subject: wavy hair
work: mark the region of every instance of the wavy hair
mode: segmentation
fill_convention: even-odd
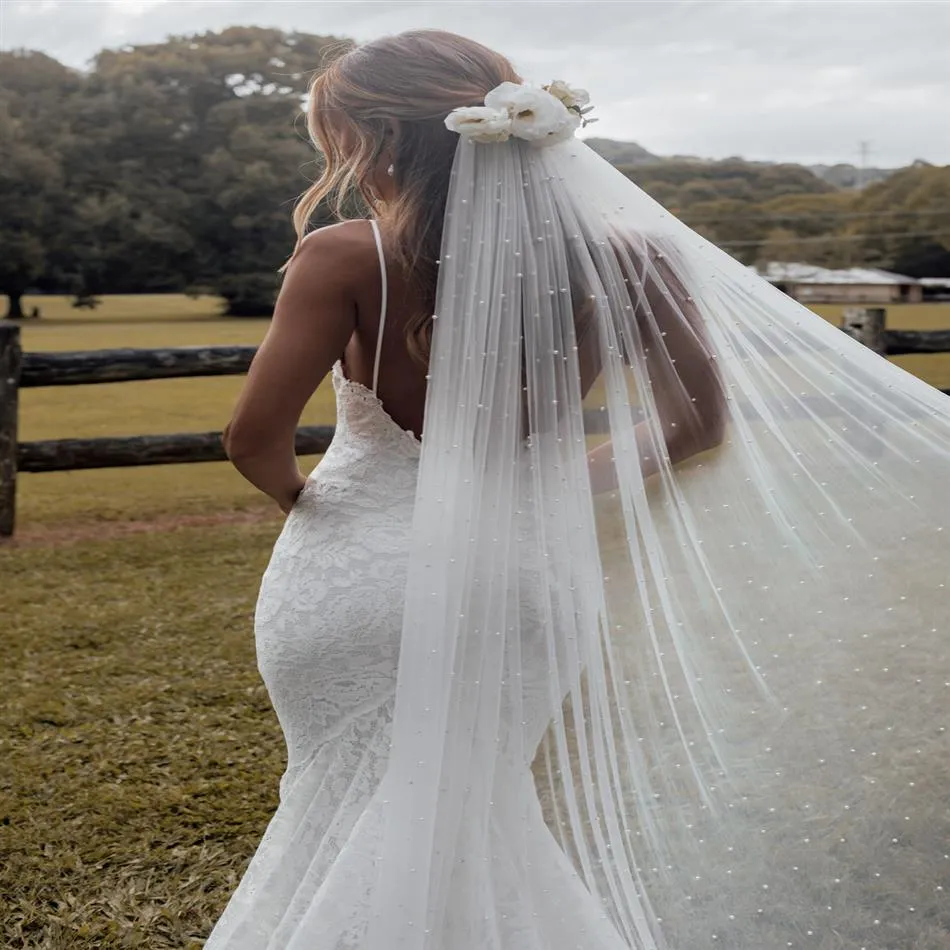
[[[444,126],[446,115],[457,107],[480,105],[489,91],[504,81],[522,81],[506,57],[472,40],[444,31],[418,30],[387,37],[352,49],[332,61],[311,83],[307,122],[311,140],[324,157],[322,175],[300,198],[294,213],[298,249],[320,204],[327,200],[339,219],[355,217],[352,198],[355,192],[369,205],[376,205],[369,182],[387,144],[386,131],[396,124],[391,148],[396,199],[375,209],[384,231],[388,256],[400,267],[421,305],[406,325],[407,348],[422,363],[428,360],[438,273],[438,261],[450,174],[459,137]]]

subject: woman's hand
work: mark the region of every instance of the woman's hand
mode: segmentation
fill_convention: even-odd
[[[301,475],[299,484],[288,492],[282,494],[275,499],[284,514],[288,515],[296,503],[308,480]]]

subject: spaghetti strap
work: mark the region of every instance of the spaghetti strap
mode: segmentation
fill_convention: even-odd
[[[388,304],[388,284],[386,270],[386,265],[381,236],[378,224],[374,218],[370,220],[373,231],[378,254],[381,276],[381,303],[378,334],[374,362],[372,385],[372,390],[375,395],[377,390],[384,331]]]

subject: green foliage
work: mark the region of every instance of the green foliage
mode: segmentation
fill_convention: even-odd
[[[0,287],[10,298],[8,317],[22,317],[20,299],[33,283],[53,266],[56,251],[64,245],[60,227],[67,210],[63,156],[61,152],[62,136],[56,134],[57,124],[52,122],[53,112],[62,104],[68,107],[77,86],[70,71],[45,55],[29,53],[0,53],[0,223]],[[49,126],[36,119],[39,113],[49,120]]]
[[[832,268],[847,267],[859,261],[854,260],[855,246],[843,229],[854,219],[848,216],[853,214],[854,192],[834,191],[817,194],[790,194],[762,202],[749,215],[764,232],[762,244],[757,246],[757,260],[801,261]]]
[[[343,45],[336,39],[264,28],[233,28],[217,33],[172,38],[164,43],[102,52],[87,75],[71,70],[42,54],[0,53],[0,290],[9,295],[13,308],[27,289],[94,295],[106,292],[167,292],[277,270],[292,248],[294,236],[290,220],[292,203],[315,173],[315,152],[307,141],[302,108],[311,76]]]
[[[677,191],[704,185],[714,189],[713,196],[720,200],[763,201],[786,194],[823,194],[832,192],[835,188],[819,179],[807,169],[799,165],[751,163],[738,159],[728,159],[721,161],[667,161],[657,164],[622,169],[629,177],[646,190],[666,186]]]
[[[226,275],[219,280],[216,291],[226,302],[225,314],[229,316],[242,317],[268,317],[272,315],[279,286],[278,274],[265,272],[233,275]]]
[[[836,190],[800,165],[753,163],[732,158],[722,161],[666,160],[654,164],[621,168],[623,172],[654,198],[708,239],[725,248],[741,259],[750,262],[757,258],[760,243],[782,223],[771,219],[770,202],[793,198],[831,198]]]
[[[0,51],[0,292],[9,296],[9,316],[22,316],[21,298],[29,290],[95,297],[107,293],[179,293],[198,286],[226,295],[230,313],[269,313],[272,275],[286,259],[295,241],[289,217],[294,200],[318,172],[315,153],[307,138],[302,108],[311,76],[350,44],[333,38],[257,27],[236,27],[217,32],[171,38],[163,43],[102,51],[88,72],[73,71],[42,53]],[[591,137],[586,141],[691,226],[748,264],[774,254],[828,266],[867,263],[922,276],[950,274],[950,170],[919,164],[860,191],[839,186],[854,184],[847,166],[814,171],[799,165],[661,158],[634,144]]]
[[[621,169],[649,194],[700,233],[746,263],[768,260],[802,261],[826,267],[875,266],[916,276],[950,276],[950,167],[935,167],[920,162],[860,191],[837,188],[802,166],[745,162],[733,158],[722,162],[659,160],[655,163]]]
[[[865,236],[860,243],[860,251],[868,261],[892,264],[895,269],[913,276],[950,276],[950,168],[919,163],[865,189],[855,203],[855,209],[864,215],[861,231]]]

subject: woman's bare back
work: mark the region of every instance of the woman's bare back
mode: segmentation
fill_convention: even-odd
[[[406,338],[406,327],[421,305],[400,270],[387,261],[386,273],[387,303],[377,386],[377,394],[384,408],[400,427],[410,430],[421,438],[426,394],[426,367],[409,353]],[[380,324],[383,285],[377,247],[371,224],[367,222],[347,222],[338,228],[341,240],[352,242],[352,252],[355,258],[353,289],[357,312],[356,328],[341,355],[346,376],[369,389],[373,389],[373,375]]]

